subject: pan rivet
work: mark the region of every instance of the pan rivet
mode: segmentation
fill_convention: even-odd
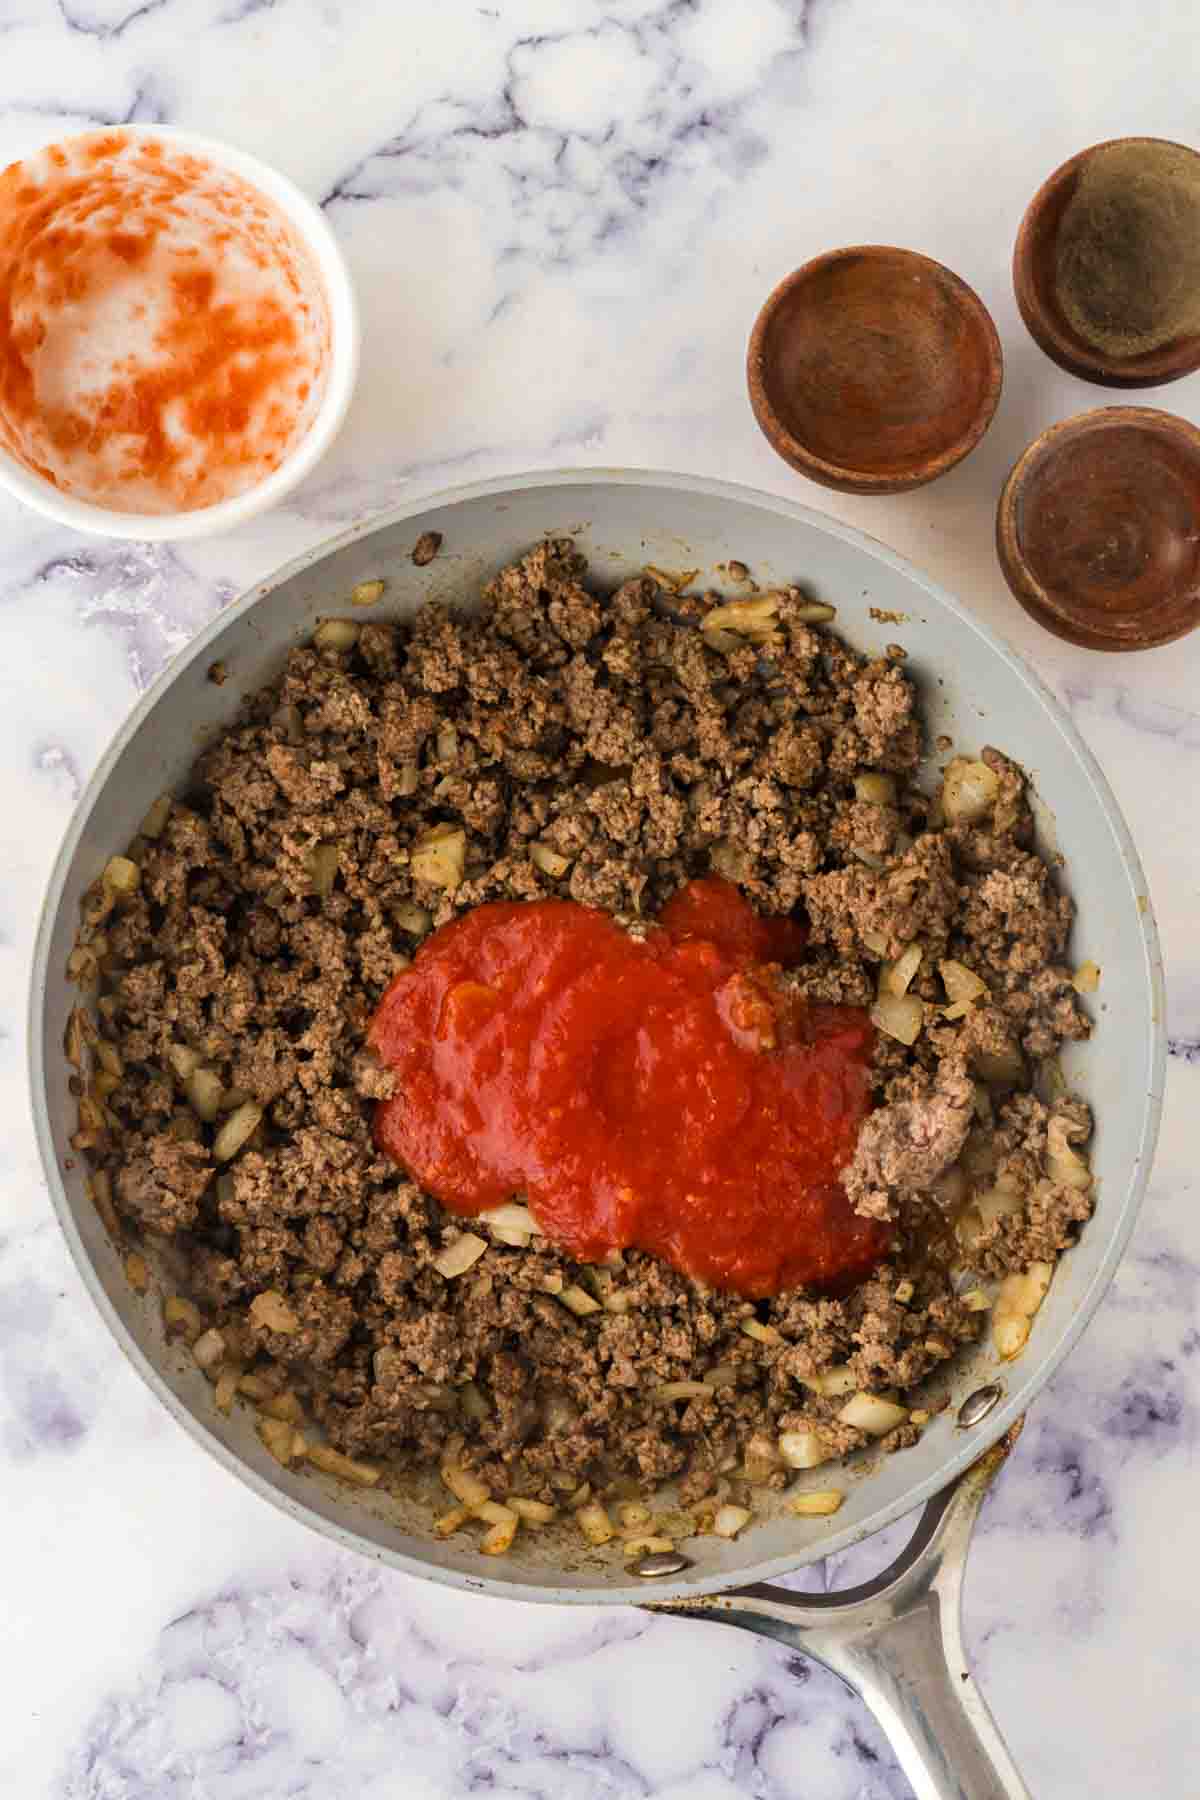
[[[678,1552],[657,1552],[644,1555],[630,1563],[630,1571],[638,1577],[649,1579],[679,1574],[692,1566],[692,1559]]]
[[[959,1426],[969,1428],[979,1424],[990,1412],[1001,1397],[1003,1390],[1000,1384],[992,1383],[977,1389],[962,1403],[957,1416]]]

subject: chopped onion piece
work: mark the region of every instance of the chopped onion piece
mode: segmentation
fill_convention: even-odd
[[[1101,971],[1099,966],[1094,961],[1088,960],[1081,964],[1076,970],[1072,978],[1072,985],[1079,994],[1095,992],[1099,987]]]
[[[993,1310],[993,1341],[1001,1360],[1010,1360],[1018,1354],[1028,1340],[1031,1321],[1039,1309],[1048,1291],[1053,1271],[1051,1263],[1033,1262],[1024,1273],[1011,1273],[1001,1282]]]
[[[508,1202],[478,1215],[479,1222],[494,1230],[504,1230],[525,1235],[526,1240],[538,1231],[537,1223],[528,1207],[517,1202]]]
[[[872,772],[867,772],[854,777],[855,796],[858,800],[881,806],[893,806],[896,800],[896,788],[894,778],[888,775]]]
[[[951,825],[979,823],[986,817],[999,795],[999,778],[985,763],[956,757],[946,769],[942,790],[942,803],[947,820]]]
[[[555,850],[551,846],[536,842],[530,846],[530,859],[540,871],[552,878],[561,878],[570,869],[572,860]]]
[[[598,1547],[610,1541],[614,1535],[614,1529],[606,1509],[598,1503],[590,1502],[579,1507],[575,1514],[580,1530],[591,1545]]]
[[[880,996],[905,996],[920,967],[923,953],[919,945],[913,943],[908,945],[894,962],[885,963],[880,970],[878,986]]]
[[[847,1365],[839,1365],[826,1370],[821,1376],[821,1393],[827,1397],[836,1397],[856,1390],[858,1383]],[[897,1287],[896,1298],[900,1298],[900,1291]]]
[[[870,1010],[870,1016],[876,1027],[886,1035],[905,1045],[914,1044],[924,1024],[924,1009],[920,1000],[912,995],[885,993],[880,995]]]
[[[355,1460],[324,1444],[317,1443],[307,1446],[307,1459],[313,1466],[328,1474],[358,1486],[373,1487],[378,1483],[382,1472],[378,1467]]]
[[[796,1495],[787,1502],[787,1510],[795,1516],[828,1516],[838,1511],[844,1502],[844,1493],[840,1490],[812,1490]]]
[[[459,1405],[463,1413],[474,1422],[480,1423],[490,1417],[490,1407],[478,1385],[472,1380],[466,1380],[458,1390]]]
[[[463,1504],[475,1509],[490,1501],[491,1497],[490,1490],[481,1478],[461,1465],[457,1459],[463,1447],[461,1438],[450,1440],[446,1446],[446,1454],[440,1469],[441,1480],[451,1494]]]
[[[393,908],[392,915],[399,929],[413,935],[423,935],[430,927],[432,920],[430,913],[425,909],[409,903],[400,903]]]
[[[259,1436],[271,1455],[285,1467],[290,1465],[307,1447],[301,1433],[296,1432],[293,1426],[286,1421],[270,1418],[260,1418],[256,1427]]]
[[[285,1390],[277,1394],[269,1394],[261,1401],[259,1410],[264,1415],[272,1418],[284,1420],[294,1425],[302,1422],[304,1417],[302,1406],[296,1394],[290,1390]]]
[[[652,1390],[652,1399],[657,1403],[663,1404],[681,1400],[707,1399],[712,1397],[714,1390],[707,1382],[687,1380],[679,1380],[664,1383]]]
[[[1017,1215],[1022,1209],[1023,1203],[1020,1188],[1011,1176],[1000,1175],[992,1186],[977,1195],[973,1203],[985,1228],[1000,1217]]]
[[[313,635],[313,642],[319,649],[344,652],[353,648],[359,639],[360,626],[347,620],[330,618],[319,621]]]
[[[765,1344],[776,1344],[782,1341],[781,1335],[775,1327],[765,1324],[753,1318],[742,1320],[741,1331],[756,1341]]]
[[[439,1517],[434,1524],[434,1533],[440,1538],[445,1538],[457,1533],[472,1517],[471,1509],[465,1506],[459,1506]]]
[[[510,1507],[489,1499],[481,1503],[473,1509],[476,1517],[485,1523],[496,1524],[508,1523],[518,1516]]]
[[[110,858],[104,869],[102,879],[104,886],[112,893],[120,895],[129,895],[136,891],[140,882],[140,869],[130,858],[118,855]]]
[[[713,1531],[715,1535],[734,1540],[743,1528],[751,1522],[753,1515],[747,1507],[730,1504],[724,1504],[718,1508],[713,1520]]]
[[[164,1322],[169,1333],[176,1336],[185,1336],[189,1344],[194,1343],[205,1329],[203,1316],[193,1302],[181,1296],[170,1296],[164,1301],[163,1312]]]
[[[217,1377],[214,1394],[214,1403],[218,1411],[225,1415],[230,1413],[233,1400],[237,1392],[241,1375],[241,1369],[236,1364],[227,1364],[220,1369]]]
[[[362,607],[374,605],[380,600],[385,590],[385,582],[381,578],[359,582],[351,591],[350,600],[352,605]]]
[[[510,1549],[518,1530],[519,1518],[514,1512],[508,1520],[493,1525],[484,1535],[480,1542],[480,1551],[486,1555],[503,1555]]]
[[[442,825],[433,828],[422,836],[412,848],[410,866],[413,878],[449,890],[455,890],[462,882],[465,866],[466,835],[462,828],[448,825]]]
[[[307,865],[314,892],[320,897],[325,898],[332,892],[339,866],[340,850],[336,844],[323,843],[314,847],[308,854]]]
[[[215,1328],[210,1328],[201,1334],[192,1346],[192,1351],[195,1361],[201,1369],[207,1370],[214,1367],[223,1359],[225,1352],[225,1341],[220,1331]]]
[[[139,835],[153,841],[160,838],[170,816],[172,802],[169,794],[162,794],[152,803],[139,828]]]
[[[168,1049],[167,1055],[172,1068],[181,1082],[187,1080],[199,1064],[200,1059],[196,1051],[185,1045],[173,1044]]]
[[[992,1300],[982,1287],[974,1287],[962,1294],[961,1301],[964,1307],[971,1312],[985,1312],[992,1310]]]
[[[764,1485],[775,1471],[781,1466],[783,1459],[777,1442],[764,1433],[754,1433],[747,1442],[744,1458],[744,1478],[753,1486]]]
[[[644,1535],[627,1539],[623,1546],[623,1556],[628,1559],[647,1554],[661,1554],[671,1552],[675,1547],[674,1540],[666,1536],[652,1535]]]
[[[952,1004],[973,1002],[988,992],[986,982],[962,963],[952,959],[940,961],[938,967],[949,999]]]
[[[248,1314],[251,1324],[257,1328],[292,1336],[301,1329],[299,1319],[280,1293],[273,1289],[268,1289],[256,1296],[250,1305]]]
[[[473,1232],[464,1232],[433,1259],[433,1267],[447,1280],[456,1278],[471,1268],[483,1255],[487,1249],[486,1241]]]
[[[844,1424],[863,1431],[869,1436],[882,1437],[908,1419],[908,1408],[865,1392],[858,1392],[838,1413],[838,1419]]]
[[[492,1234],[497,1242],[507,1247],[518,1248],[528,1248],[530,1241],[529,1234],[502,1227],[492,1227]]]
[[[228,1161],[237,1153],[256,1130],[263,1116],[263,1108],[252,1101],[247,1101],[228,1116],[217,1133],[212,1148],[213,1158],[219,1162]]]
[[[98,982],[100,973],[97,955],[93,948],[83,945],[78,945],[70,952],[67,963],[67,974],[69,980],[83,987],[92,987]]]
[[[538,1526],[550,1523],[559,1515],[556,1507],[532,1498],[510,1496],[507,1504],[522,1521]]]
[[[144,1258],[139,1253],[131,1253],[125,1260],[124,1268],[127,1281],[135,1293],[142,1294],[147,1293],[150,1283],[149,1268]]]
[[[806,1469],[816,1467],[830,1460],[830,1451],[816,1433],[811,1431],[789,1431],[781,1434],[778,1440],[778,1450],[783,1462],[791,1468]]]
[[[211,1069],[196,1067],[185,1081],[184,1090],[190,1104],[199,1118],[206,1123],[213,1123],[218,1116],[223,1089],[220,1079]]]
[[[1030,1335],[1031,1323],[1029,1318],[1019,1314],[995,1311],[993,1315],[993,1342],[1000,1360],[1013,1360],[1024,1348]]]
[[[579,1286],[571,1283],[557,1297],[563,1305],[578,1316],[586,1316],[601,1309],[600,1303]]]
[[[760,645],[769,643],[774,631],[774,623],[779,610],[779,596],[773,592],[752,598],[729,601],[710,610],[701,622],[701,630],[706,638],[719,638],[722,633],[732,633]]]
[[[748,861],[744,848],[729,840],[721,840],[711,846],[709,854],[710,867],[719,875],[730,882],[739,883],[748,872]]]
[[[1087,1161],[1076,1152],[1068,1139],[1066,1121],[1060,1116],[1052,1116],[1047,1127],[1046,1169],[1051,1181],[1083,1192],[1092,1185],[1092,1175]]]

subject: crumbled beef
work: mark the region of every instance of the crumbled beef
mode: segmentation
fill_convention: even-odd
[[[677,600],[641,574],[605,597],[584,586],[585,563],[569,539],[552,539],[497,574],[474,615],[430,603],[405,627],[372,617],[349,649],[304,646],[202,757],[156,839],[139,841],[141,886],[108,916],[103,1026],[122,1052],[92,1159],[110,1172],[117,1210],[138,1230],[173,1236],[234,1357],[276,1393],[289,1387],[338,1448],[411,1465],[435,1464],[452,1438],[495,1493],[523,1492],[556,1502],[580,1482],[654,1484],[681,1473],[686,1504],[713,1504],[749,1452],[785,1429],[814,1430],[833,1455],[863,1442],[819,1380],[835,1364],[864,1390],[909,1389],[979,1331],[982,1316],[957,1297],[945,1266],[957,1254],[945,1207],[995,1183],[1005,1199],[976,1229],[971,1255],[981,1277],[1056,1257],[1088,1216],[1090,1196],[1056,1177],[1051,1137],[1081,1143],[1091,1121],[1076,1102],[1046,1106],[1026,1084],[1036,1062],[1089,1030],[1064,958],[1072,908],[1035,852],[1023,774],[998,750],[981,752],[1000,787],[989,816],[968,826],[931,826],[931,800],[912,782],[922,749],[915,690],[900,657],[866,660],[806,620],[803,593],[785,590],[767,646],[696,630],[712,601]],[[847,1296],[791,1291],[761,1303],[700,1289],[668,1266],[634,1251],[587,1270],[539,1238],[521,1248],[494,1241],[466,1274],[446,1280],[434,1261],[464,1228],[373,1146],[372,1108],[395,1084],[363,1047],[381,993],[430,927],[485,901],[559,895],[609,909],[638,933],[684,881],[712,870],[738,882],[763,911],[807,916],[809,951],[784,979],[810,1000],[869,1006],[885,960],[922,948],[912,987],[926,1022],[912,1048],[879,1033],[873,1073],[877,1101],[843,1179],[859,1211],[896,1220],[896,1254]],[[247,1100],[263,1110],[256,1131],[214,1178],[211,1123],[191,1112],[187,1077],[199,1067],[218,1081],[225,1115]],[[466,869],[456,891],[414,879],[411,849],[426,830],[452,822],[466,833]],[[980,977],[986,992],[949,1019],[938,962],[950,956]],[[269,1288],[291,1309],[290,1331],[254,1324],[249,1308]],[[655,1388],[720,1370],[710,1395],[664,1403]],[[598,1310],[578,1317],[557,1296],[574,1286],[597,1295]],[[866,800],[856,777],[883,772],[894,787]],[[999,1077],[993,1122],[979,1083]],[[917,1432],[904,1425],[887,1442],[901,1449]]]
[[[843,1174],[843,1183],[858,1212],[864,1216],[890,1220],[897,1216],[899,1198],[929,1192],[937,1178],[959,1157],[974,1115],[975,1084],[960,1061],[948,1060],[939,1064],[936,1079],[929,1081],[926,1093],[882,1106],[869,1115],[861,1129],[851,1162]]]
[[[816,943],[829,944],[842,953],[894,958],[913,941],[922,939],[931,958],[943,953],[959,904],[959,888],[950,848],[943,835],[928,832],[880,871],[857,864],[813,876],[801,884]]]
[[[119,1206],[145,1229],[165,1235],[188,1229],[195,1223],[201,1199],[212,1177],[212,1167],[207,1149],[199,1142],[182,1140],[171,1134],[156,1134],[142,1139],[138,1150],[121,1163],[117,1173],[116,1195]]]

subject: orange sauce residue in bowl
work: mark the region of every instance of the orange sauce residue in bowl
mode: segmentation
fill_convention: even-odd
[[[306,435],[320,406],[330,353],[330,325],[324,288],[307,249],[280,209],[246,181],[169,142],[118,130],[87,135],[13,165],[0,174],[0,444],[28,468],[79,500],[121,510],[157,515],[213,505],[254,487],[281,464]]]

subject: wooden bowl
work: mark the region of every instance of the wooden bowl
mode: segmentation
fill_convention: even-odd
[[[1114,388],[1135,389],[1169,383],[1200,368],[1200,334],[1192,333],[1178,337],[1156,349],[1117,358],[1087,342],[1067,320],[1056,294],[1057,241],[1060,224],[1078,186],[1085,165],[1100,152],[1118,145],[1163,145],[1195,160],[1200,172],[1200,154],[1170,140],[1136,137],[1103,141],[1079,153],[1056,170],[1035,194],[1020,225],[1013,256],[1013,282],[1017,303],[1027,329],[1044,352],[1063,369],[1093,383]]]
[[[1009,587],[1027,612],[1055,634],[1075,644],[1103,650],[1137,650],[1171,642],[1200,624],[1200,428],[1174,415],[1145,407],[1106,407],[1055,424],[1033,442],[1012,468],[999,501],[996,550]]]
[[[793,272],[772,292],[755,321],[748,348],[748,382],[754,415],[773,448],[796,470],[828,488],[865,496],[914,489],[943,475],[977,445],[993,417],[1002,384],[1003,358],[994,322],[974,291],[949,269],[916,252],[884,246],[856,246],[826,253]]]

